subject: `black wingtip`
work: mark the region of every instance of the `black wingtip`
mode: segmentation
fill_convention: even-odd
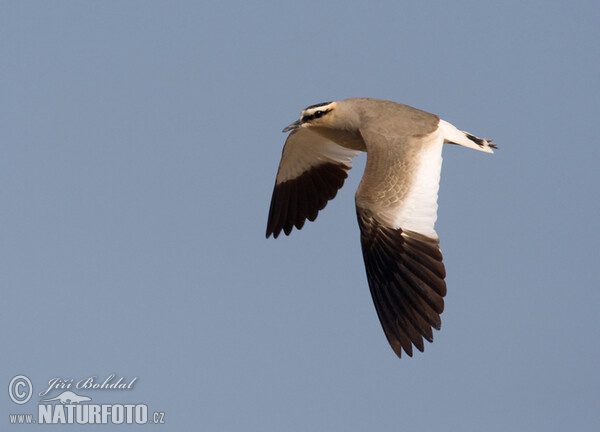
[[[389,343],[397,356],[401,358],[403,352],[411,358],[415,347],[418,351],[424,352],[424,339],[433,342],[433,329],[439,330],[441,323],[440,315],[443,311],[446,286],[444,281],[445,271],[439,246],[439,240],[415,232],[392,228],[380,223],[369,211],[357,208],[363,255],[369,286],[379,319]]]
[[[306,171],[296,178],[276,184],[274,188],[269,211],[266,235],[267,239],[271,233],[275,239],[283,231],[286,235],[290,235],[294,227],[299,231],[304,225],[306,220],[314,221],[320,211],[324,209],[328,202],[336,196],[338,190],[342,187],[347,176],[348,165],[328,162],[321,164]]]

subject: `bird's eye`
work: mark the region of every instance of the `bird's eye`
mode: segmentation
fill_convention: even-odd
[[[323,112],[321,111],[316,111],[314,114],[314,118],[320,118],[322,116]]]

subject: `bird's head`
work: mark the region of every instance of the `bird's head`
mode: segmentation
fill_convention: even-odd
[[[285,132],[292,131],[302,127],[313,127],[317,126],[324,127],[335,127],[336,113],[338,106],[338,102],[326,102],[307,107],[302,111],[299,119],[282,130]]]

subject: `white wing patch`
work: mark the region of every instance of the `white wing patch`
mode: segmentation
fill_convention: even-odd
[[[437,212],[438,206],[437,202],[441,170],[443,137],[438,129],[429,135],[423,138],[423,151],[418,154],[413,162],[416,166],[412,173],[411,188],[404,198],[394,210],[393,219],[394,227],[417,232],[432,238],[438,238],[433,226],[437,219]]]
[[[277,177],[276,184],[279,184],[289,180],[295,179],[312,168],[327,163],[341,163],[347,166],[348,171],[352,166],[352,160],[354,156],[358,155],[361,151],[351,150],[337,144],[306,128],[300,128],[289,134],[284,147]]]

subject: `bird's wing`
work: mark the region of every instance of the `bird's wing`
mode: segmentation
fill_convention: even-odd
[[[396,354],[400,357],[402,350],[412,357],[412,345],[423,352],[424,346],[423,338],[431,342],[433,338],[432,328],[440,329],[446,289],[444,267],[438,239],[434,226],[437,215],[437,198],[442,158],[443,135],[438,128],[424,136],[390,138],[377,132],[361,131],[367,147],[367,163],[364,175],[356,195],[357,212],[361,235],[361,241],[368,282],[374,303],[381,323],[388,340]]]
[[[316,133],[304,128],[294,130],[288,137],[283,150],[270,207],[266,233],[267,238],[272,234],[276,238],[283,229],[287,236],[295,225],[298,230],[302,228],[306,219],[314,221],[319,211],[324,208],[329,200],[333,199],[343,184],[352,165],[352,158],[361,152],[340,146]]]

